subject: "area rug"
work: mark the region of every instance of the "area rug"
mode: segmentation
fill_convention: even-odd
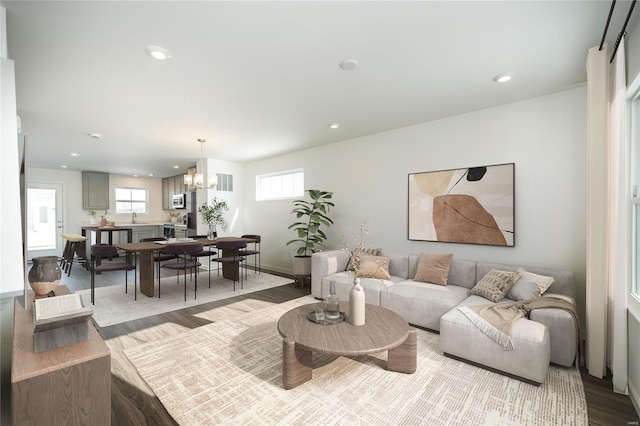
[[[588,418],[583,385],[578,369],[551,366],[543,384],[538,387],[445,357],[439,347],[437,334],[418,329],[418,365],[416,374],[405,374],[385,371],[386,354],[349,358],[314,354],[313,379],[291,390],[284,390],[282,384],[282,339],[276,329],[277,319],[291,308],[311,301],[307,298],[302,298],[243,315],[239,319],[223,321],[194,329],[167,339],[124,350],[125,354],[174,419],[181,425],[212,425],[216,424],[257,425],[295,424],[316,425],[419,425],[588,425]]]
[[[90,290],[83,290],[79,291],[86,306],[91,306],[94,310],[93,318],[99,326],[104,327],[150,316],[237,296],[293,283],[291,279],[264,273],[257,274],[249,273],[247,278],[243,282],[243,290],[236,281],[236,291],[233,290],[233,281],[216,275],[211,275],[211,289],[208,285],[208,276],[206,271],[199,276],[197,298],[194,299],[194,283],[187,280],[187,300],[184,302],[184,283],[182,275],[179,285],[174,277],[162,277],[161,297],[157,298],[158,290],[156,281],[154,297],[149,297],[140,293],[138,288],[137,300],[134,300],[134,284],[130,281],[126,294],[124,284],[95,288],[95,305],[91,305],[91,299]]]

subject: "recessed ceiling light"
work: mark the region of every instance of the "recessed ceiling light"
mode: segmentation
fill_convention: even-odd
[[[94,139],[99,139],[103,136],[101,134],[97,133],[88,133],[89,136]]]
[[[145,49],[148,54],[154,58],[158,60],[166,60],[171,58],[172,56],[170,52],[166,49],[162,47],[153,45],[148,45]]]
[[[494,82],[499,83],[505,83],[511,80],[514,74],[512,73],[505,73],[503,74],[497,75],[493,78]]]
[[[174,169],[178,169],[180,167],[177,165],[172,166]]]
[[[70,153],[70,155],[74,157],[80,156],[79,155],[79,154],[74,152]]]
[[[340,127],[340,125],[341,124],[333,122],[335,123],[332,123],[328,126],[332,129],[336,129]]]
[[[147,175],[150,177],[152,177],[155,176],[151,173]]]
[[[359,64],[357,60],[353,59],[347,59],[349,60],[345,60],[340,63],[340,68],[343,70],[347,71],[354,70]]]
[[[137,178],[140,177],[136,174],[134,174],[133,177]]]
[[[66,165],[62,165],[61,168],[66,168],[69,166]]]

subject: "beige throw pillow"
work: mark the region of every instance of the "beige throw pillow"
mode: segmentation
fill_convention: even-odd
[[[492,269],[475,285],[471,291],[471,294],[478,295],[494,302],[499,302],[504,297],[514,284],[520,277],[519,272],[511,272]]]
[[[451,254],[439,254],[421,253],[419,262],[414,280],[416,281],[427,282],[446,286],[448,281],[448,275],[453,255]]]
[[[378,256],[382,254],[382,249],[380,248],[365,248],[360,251],[361,256],[365,255]],[[347,271],[354,271],[354,266],[352,262],[352,258],[350,258],[347,267]]]
[[[389,268],[390,258],[379,256],[361,256],[360,261],[360,269],[357,277],[369,277],[381,279],[390,280]]]

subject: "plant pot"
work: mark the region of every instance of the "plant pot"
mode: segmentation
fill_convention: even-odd
[[[49,292],[55,290],[59,285],[61,277],[61,270],[57,262],[57,256],[45,256],[41,257],[33,257],[33,265],[28,274],[28,280],[31,287],[37,295],[45,295]]]
[[[293,272],[294,276],[307,276],[311,275],[311,256],[295,256],[293,260]]]

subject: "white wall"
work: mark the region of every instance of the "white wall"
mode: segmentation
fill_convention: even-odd
[[[219,227],[217,229],[218,236],[239,236],[244,234],[244,197],[242,192],[244,188],[243,171],[243,166],[239,163],[220,160],[210,158],[206,160],[206,165],[205,176],[214,176],[216,173],[229,174],[233,176],[233,191],[203,190],[197,190],[197,196],[198,202],[196,208],[205,202],[209,202],[215,197],[228,202],[229,210],[225,215],[228,225],[228,229],[224,230]],[[198,226],[198,235],[206,235],[207,231],[207,226],[203,223],[200,215],[195,212],[197,216]],[[208,178],[204,180],[208,183]]]
[[[336,225],[328,231],[330,248],[340,248],[343,232],[349,239],[355,236],[362,221],[367,218],[369,232],[368,241],[388,252],[417,253],[421,251],[452,253],[458,258],[573,269],[578,285],[578,303],[584,318],[586,169],[586,87],[581,87],[551,95],[404,128],[245,164],[245,227],[249,232],[263,235],[262,266],[278,271],[291,272],[292,250],[284,244],[295,236],[287,228],[293,221],[291,201],[255,201],[254,175],[303,167],[305,171],[305,188],[334,191],[335,210],[331,213]],[[512,248],[412,241],[407,240],[407,177],[408,173],[506,163],[515,162],[516,184],[515,204],[516,245]]]
[[[0,137],[0,247],[0,292],[9,293],[24,291],[24,278],[20,197],[18,141],[14,62],[4,57],[0,57]],[[1,8],[2,16],[4,17],[5,9]],[[5,29],[3,18],[2,31]]]

